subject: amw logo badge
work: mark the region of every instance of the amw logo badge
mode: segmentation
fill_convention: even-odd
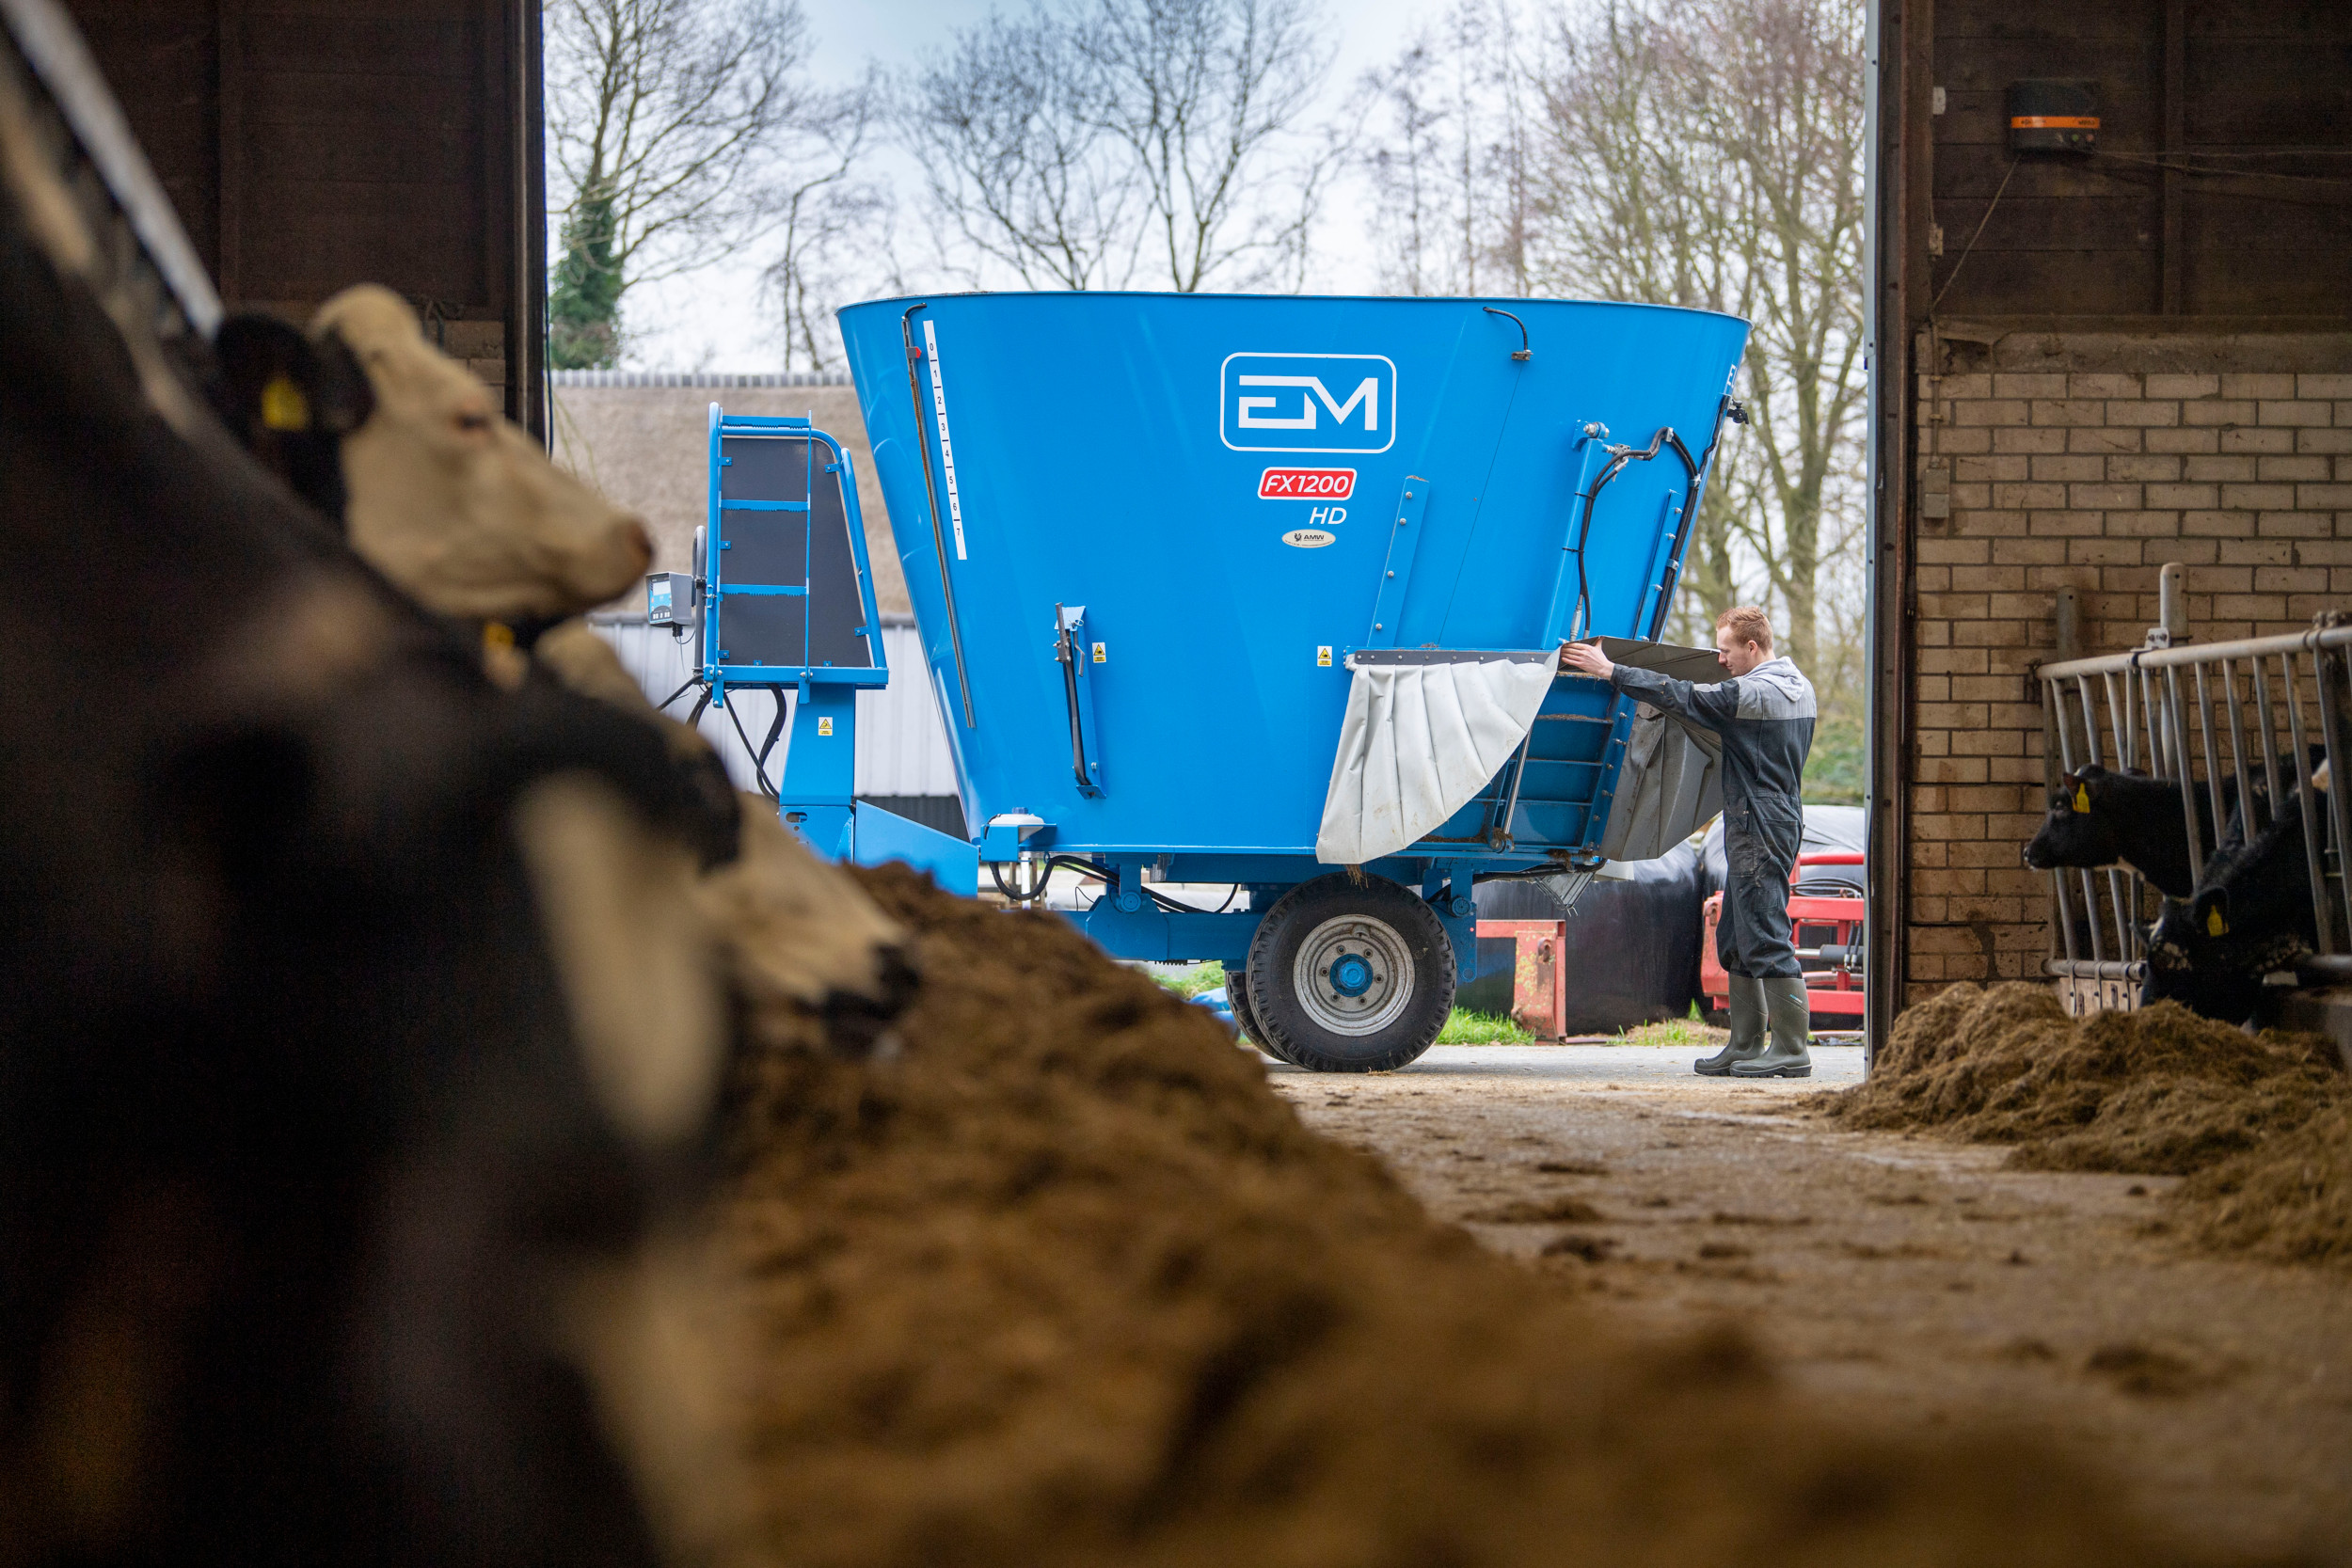
[[[1387,451],[1394,440],[1396,373],[1393,362],[1381,356],[1241,353],[1227,356],[1221,372],[1221,435],[1229,449],[1246,451],[1375,453]]]

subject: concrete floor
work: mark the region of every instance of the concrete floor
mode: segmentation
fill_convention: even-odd
[[[1692,1080],[1701,1085],[1711,1083],[1692,1073],[1692,1062],[1717,1047],[1666,1046],[1571,1043],[1553,1045],[1438,1046],[1391,1077],[1406,1079],[1475,1080],[1485,1078],[1596,1084]],[[1798,1092],[1852,1085],[1863,1078],[1863,1052],[1860,1046],[1817,1044],[1813,1047],[1814,1071],[1810,1080],[1758,1080],[1765,1087]],[[1269,1074],[1312,1079],[1318,1076],[1266,1057]]]
[[[1897,1430],[1983,1425],[2035,1433],[2113,1473],[2147,1513],[2197,1541],[2232,1553],[2305,1553],[2305,1560],[2352,1568],[2352,1291],[2336,1271],[2285,1268],[2201,1255],[2180,1243],[2163,1197],[2171,1179],[2008,1170],[2001,1148],[1836,1128],[1808,1102],[1862,1077],[1861,1049],[1816,1044],[1811,1080],[1740,1082],[1696,1077],[1690,1062],[1714,1046],[1571,1045],[1438,1047],[1402,1071],[1374,1075],[1316,1074],[1269,1063],[1269,1080],[1312,1128],[1378,1156],[1436,1215],[1640,1326],[1671,1332],[1725,1320],[1755,1335],[1790,1382],[1834,1411]]]

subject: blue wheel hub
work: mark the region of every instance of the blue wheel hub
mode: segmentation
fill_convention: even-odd
[[[1313,1026],[1339,1036],[1375,1036],[1401,1017],[1415,995],[1414,958],[1406,940],[1386,922],[1369,913],[1344,913],[1320,922],[1301,940],[1291,963],[1290,992]]]
[[[1344,997],[1359,997],[1368,990],[1373,981],[1373,969],[1367,958],[1359,955],[1349,954],[1343,956],[1333,962],[1328,971],[1327,977],[1333,990]]]

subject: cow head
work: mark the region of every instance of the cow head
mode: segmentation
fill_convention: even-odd
[[[550,622],[576,614],[629,590],[651,563],[652,544],[642,521],[555,467],[536,443],[501,415],[488,390],[461,366],[425,341],[415,311],[389,290],[367,284],[336,295],[314,317],[310,333],[326,361],[345,353],[363,371],[373,411],[342,441],[342,475],[348,491],[345,519],[353,547],[427,608],[442,614],[503,623]]]
[[[2198,890],[2189,902],[2190,927],[2206,939],[2216,941],[2230,935],[2231,894],[2227,886],[2213,886]]]
[[[2226,993],[2236,989],[2218,958],[2216,942],[2203,933],[2194,903],[2167,897],[2161,903],[2157,919],[2148,931],[2145,946],[2147,972],[2140,999],[2143,1006],[2169,1000],[2203,1016],[2222,1016],[2238,999]],[[2248,995],[2245,1009],[2250,1013],[2253,998]]]
[[[2241,1023],[2254,1014],[2262,995],[2262,974],[2273,965],[2263,942],[2248,941],[2234,929],[2232,898],[2227,886],[2202,886],[2187,901],[2165,898],[2146,941],[2147,975],[2142,987],[2142,1006],[2169,1000],[2201,1016],[2231,1023]]]
[[[2111,811],[2104,810],[2111,774],[2104,768],[2092,764],[2062,776],[2059,788],[2051,795],[2049,813],[2039,832],[2024,849],[2025,864],[2039,871],[2062,866],[2092,867],[2116,863],[2121,852]]]

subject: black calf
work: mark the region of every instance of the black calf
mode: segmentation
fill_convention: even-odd
[[[2049,816],[2024,851],[2025,864],[2039,871],[2061,867],[2096,868],[2121,864],[2137,871],[2169,898],[2187,898],[2195,883],[2188,856],[2179,781],[2090,765],[2066,775],[2051,798]],[[2223,808],[2228,815],[2218,842],[2224,847],[2243,840],[2244,815],[2239,806],[2239,780],[2233,775],[2222,782]],[[2201,845],[2209,856],[2217,847],[2208,796],[2200,785],[2192,791]],[[2254,800],[2267,806],[2267,778],[2256,771],[2249,779]],[[2282,780],[2294,779],[2293,757],[2277,759]],[[2312,747],[2309,764],[2319,767],[2325,751]]]
[[[2291,969],[2317,944],[2299,788],[2282,802],[2279,816],[2249,843],[2227,844],[2207,862],[2203,874],[2187,900],[2167,899],[2150,937],[2143,1004],[2173,1000],[2201,1015],[2234,1023],[2250,1019],[2259,1002],[2265,974]],[[2329,843],[2327,768],[2314,775],[2322,846]]]

